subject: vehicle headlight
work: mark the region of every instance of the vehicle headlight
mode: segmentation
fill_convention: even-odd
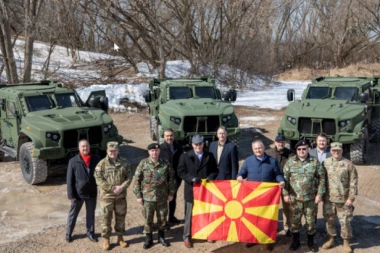
[[[58,142],[61,137],[59,133],[46,132],[46,138],[47,138],[54,141]]]
[[[289,122],[294,125],[296,125],[297,122],[296,119],[290,116],[287,116],[287,118],[288,122]]]
[[[222,117],[222,122],[225,123],[231,119],[232,118],[231,115],[227,115]]]
[[[349,120],[342,120],[338,122],[338,126],[341,127],[345,127],[351,124],[351,120],[347,119]]]
[[[181,123],[181,119],[180,118],[172,117],[174,116],[170,117],[170,120],[174,123],[178,125]]]

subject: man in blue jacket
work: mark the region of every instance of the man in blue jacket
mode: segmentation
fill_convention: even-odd
[[[280,187],[283,188],[285,185],[285,181],[280,170],[278,163],[275,158],[272,157],[265,154],[265,147],[262,141],[257,140],[252,143],[252,147],[254,155],[249,156],[244,162],[237,176],[237,180],[242,183],[244,178],[249,181],[264,182],[278,182]],[[272,250],[272,245],[267,243],[266,249],[270,251]],[[251,243],[247,243],[245,247],[250,247],[255,245]]]

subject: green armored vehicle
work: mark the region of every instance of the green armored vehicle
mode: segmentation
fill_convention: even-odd
[[[295,93],[293,89],[288,90],[287,99],[291,102],[287,108],[278,130],[278,134],[283,134],[290,142],[292,148],[298,140],[305,138],[314,141],[317,135],[322,132],[327,134],[330,142],[336,141],[343,143],[344,151],[344,155],[349,154],[352,161],[357,164],[361,164],[366,163],[369,141],[380,142],[380,108],[379,77],[319,77],[312,80],[303,93],[300,101],[295,101]]]
[[[175,132],[175,139],[183,145],[187,145],[191,143],[191,137],[197,134],[203,135],[205,138],[206,147],[211,141],[216,140],[216,132],[219,126],[224,126],[227,130],[229,139],[237,145],[240,132],[238,125],[238,120],[230,103],[236,100],[236,90],[230,90],[224,93],[222,98],[220,90],[216,88],[214,79],[207,77],[202,78],[169,79],[150,79],[148,92],[143,95],[149,106],[150,120],[150,134],[152,139],[162,143],[163,129],[172,128]]]
[[[70,158],[78,151],[78,141],[87,138],[93,151],[105,154],[107,141],[113,141],[122,142],[122,138],[119,134],[111,118],[107,113],[108,107],[108,101],[104,90],[91,93],[87,101],[83,102],[75,91],[67,88],[63,88],[61,84],[51,81],[41,81],[43,82],[8,85],[0,85],[0,158],[3,159],[5,153],[19,160],[22,172],[26,181],[31,184],[37,184],[45,181],[48,174],[48,168],[53,166]]]

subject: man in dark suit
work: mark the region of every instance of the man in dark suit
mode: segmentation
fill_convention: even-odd
[[[317,158],[320,163],[322,164],[325,159],[331,157],[331,154],[329,146],[327,146],[328,142],[328,138],[326,134],[324,133],[320,133],[317,137],[316,139],[317,147],[309,151],[310,156],[313,157]]]
[[[176,178],[176,183],[177,187],[172,201],[169,202],[168,222],[174,224],[178,224],[182,222],[175,217],[176,204],[177,192],[182,180],[179,176],[177,170],[180,156],[183,152],[182,146],[178,144],[174,141],[174,130],[169,128],[164,131],[163,135],[164,139],[164,143],[160,145],[160,158],[164,158],[168,160],[175,172]]]
[[[80,140],[78,145],[79,149],[79,154],[69,160],[67,172],[67,192],[68,198],[71,202],[71,207],[68,216],[66,234],[66,242],[72,242],[72,233],[74,229],[78,215],[84,202],[86,205],[86,231],[89,239],[94,242],[98,241],[94,234],[95,226],[95,213],[97,194],[97,184],[94,175],[94,171],[96,166],[100,160],[99,155],[90,153],[90,143],[86,140]]]
[[[227,132],[225,127],[222,126],[218,128],[217,133],[218,141],[213,141],[210,145],[209,151],[213,154],[217,162],[217,166],[219,171],[216,180],[235,180],[237,175],[239,166],[238,161],[238,151],[236,145],[231,142],[227,139]]]
[[[196,135],[192,137],[192,144],[193,150],[190,151],[181,155],[178,167],[178,173],[181,178],[185,181],[184,191],[185,205],[185,217],[184,232],[183,237],[185,246],[188,248],[192,248],[193,246],[191,240],[191,222],[193,202],[193,183],[200,183],[202,179],[214,180],[217,176],[217,168],[215,159],[213,155],[207,151],[203,150],[204,144],[204,140],[203,136]]]

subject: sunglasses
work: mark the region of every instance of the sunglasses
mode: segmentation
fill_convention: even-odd
[[[306,151],[308,149],[306,148],[297,148],[297,151]]]

